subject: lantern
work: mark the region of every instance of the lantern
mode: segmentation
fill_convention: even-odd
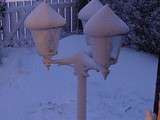
[[[129,31],[129,29],[127,25],[111,10],[108,5],[105,5],[102,9],[98,11],[95,15],[91,17],[85,26],[84,32],[88,37],[89,41],[91,44],[91,46],[93,57],[96,63],[100,66],[100,69],[105,79],[109,71],[108,69],[110,65],[110,59],[112,48],[112,39],[110,39],[114,36],[117,36],[127,34]]]
[[[88,4],[81,9],[78,15],[78,18],[82,21],[83,29],[86,23],[97,11],[103,7],[102,3],[98,0],[91,0]]]
[[[103,7],[102,3],[98,0],[91,0],[88,4],[83,7],[78,14],[78,18],[81,20],[83,28],[85,27],[85,25],[92,16],[99,10]],[[86,38],[87,45],[91,44],[89,42],[89,38],[88,40],[87,36],[85,36]]]
[[[103,7],[102,3],[98,0],[91,0],[88,4],[81,9],[78,15],[78,17],[81,21],[83,26],[83,29],[85,25],[89,19],[93,16],[102,8],[103,8]],[[122,37],[120,36],[114,36],[116,37],[112,37],[112,48],[113,48],[111,52],[110,60],[111,64],[113,64],[117,62],[119,56],[121,45],[122,47]],[[89,44],[89,40],[86,36],[87,42],[88,46],[90,43]],[[109,12],[111,11],[107,11],[105,12]]]
[[[25,26],[30,29],[36,46],[38,53],[45,59],[50,59],[53,55],[57,54],[58,41],[59,41],[61,27],[65,25],[65,19],[61,16],[46,3],[44,2],[42,2],[28,15],[25,21]]]

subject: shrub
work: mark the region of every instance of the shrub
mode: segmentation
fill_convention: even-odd
[[[111,5],[110,6],[129,26],[131,31],[125,39],[126,39],[126,44],[137,48],[144,51],[156,54],[160,54],[160,0],[102,0],[103,3],[107,3]]]
[[[0,18],[1,20],[3,16],[4,18],[4,14],[6,3],[3,1],[5,0],[1,0],[0,3]],[[0,30],[3,30],[2,26],[0,26]]]
[[[0,18],[1,20],[3,16],[4,18],[4,14],[6,3],[2,0],[0,2]],[[1,48],[0,50],[0,65],[2,63],[1,59],[2,57]],[[4,31],[3,30],[3,28],[1,24],[0,25],[0,32]]]

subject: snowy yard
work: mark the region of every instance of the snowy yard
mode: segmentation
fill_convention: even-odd
[[[72,68],[67,66],[61,66],[53,65],[48,72],[42,63],[40,56],[37,53],[34,48],[5,48],[4,51],[6,56],[3,59],[3,65],[0,65],[0,120],[75,120],[76,114],[76,76],[74,76]],[[122,47],[118,63],[111,67],[111,72],[106,80],[104,80],[100,73],[96,73],[95,71],[90,71],[90,76],[88,79],[88,120],[144,120],[144,114],[145,110],[152,109],[153,105],[154,95],[155,79],[156,81],[157,60],[154,56],[142,52],[138,52],[132,49]],[[84,36],[80,35],[74,35],[69,37],[68,37],[61,40],[59,50],[59,57],[65,56],[63,57],[69,56],[87,47],[84,41]]]

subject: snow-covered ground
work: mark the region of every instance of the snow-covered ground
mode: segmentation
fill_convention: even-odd
[[[3,59],[3,65],[0,66],[0,120],[76,120],[76,83],[77,85],[76,77],[73,73],[73,68],[66,66],[60,66],[54,65],[48,72],[42,63],[40,56],[38,56],[34,48],[4,48],[5,56]],[[111,72],[108,77],[107,80],[103,80],[102,76],[94,71],[90,71],[90,76],[88,79],[88,120],[144,120],[144,114],[145,110],[152,109],[153,105],[155,83],[156,77],[157,60],[154,56],[142,52],[138,52],[132,49],[122,47],[118,63],[111,67]],[[69,56],[74,53],[86,47],[83,35],[74,35],[69,37],[68,37],[61,40],[59,50],[59,56]]]

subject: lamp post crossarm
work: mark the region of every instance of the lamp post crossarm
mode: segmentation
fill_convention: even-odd
[[[73,67],[76,75],[80,76],[84,76],[87,77],[88,75],[88,71],[91,70],[97,70],[95,71],[99,72],[99,68],[92,58],[87,55],[86,53],[80,52],[76,54],[71,57],[62,59],[44,59],[43,62],[46,66],[53,64],[63,65],[67,65]]]

